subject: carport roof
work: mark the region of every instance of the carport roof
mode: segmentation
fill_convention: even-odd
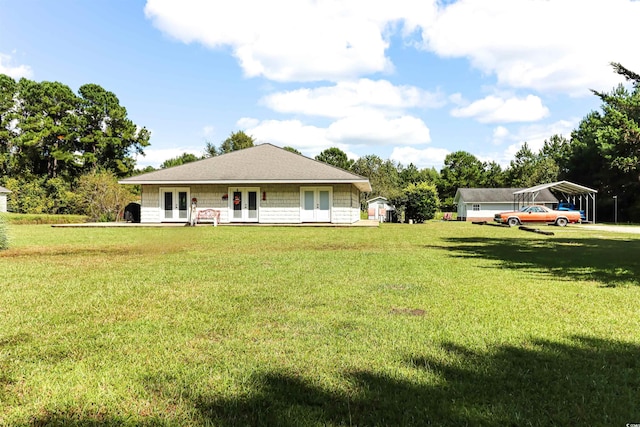
[[[573,195],[593,193],[597,193],[597,190],[596,190],[583,186],[567,181],[560,181],[558,182],[544,184],[520,190],[513,193],[513,195],[539,192],[546,189],[552,190],[556,190],[568,195]]]

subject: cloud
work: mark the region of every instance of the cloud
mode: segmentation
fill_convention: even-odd
[[[482,123],[499,123],[520,122],[537,121],[549,115],[549,110],[542,104],[542,100],[538,97],[533,95],[529,95],[525,98],[521,99],[514,97],[506,99],[491,95],[480,100],[476,101],[465,107],[457,108],[451,111],[452,116],[464,118],[474,118]]]
[[[27,65],[13,65],[13,59],[11,55],[0,53],[0,74],[4,74],[9,76],[16,80],[22,78],[31,78],[33,74],[31,67]]]
[[[386,80],[359,79],[355,81],[341,81],[332,86],[324,86],[311,89],[305,88],[271,94],[264,97],[261,101],[264,105],[273,110],[282,113],[294,113],[315,116],[335,118],[345,117],[363,110],[381,110],[396,113],[412,108],[430,108],[440,107],[446,103],[444,95],[440,93],[432,93],[414,86],[404,85],[397,86]]]
[[[430,132],[427,126],[421,119],[410,116],[403,116],[396,118],[389,118],[377,112],[371,112],[354,115],[340,119],[330,125],[327,131],[327,136],[330,140],[349,144],[380,145],[409,144],[407,145],[423,144],[431,141]]]
[[[572,131],[576,128],[579,123],[580,119],[574,118],[570,120],[561,120],[547,124],[539,124],[523,126],[514,131],[510,131],[503,127],[499,126],[495,129],[493,135],[495,143],[498,138],[500,143],[510,143],[502,152],[491,153],[484,157],[494,160],[503,167],[507,167],[525,142],[533,152],[538,152],[544,146],[544,141],[549,139],[553,135],[561,135],[568,139]]]
[[[388,36],[393,31],[398,31],[407,36],[434,17],[436,9],[434,3],[429,1],[401,0],[392,3],[384,0],[367,1],[363,0],[347,1],[277,0],[267,2],[260,0],[241,0],[233,2],[213,2],[206,0],[148,0],[145,7],[145,15],[155,26],[166,34],[184,43],[200,43],[210,48],[230,48],[248,77],[262,76],[275,81],[334,81],[379,72],[389,72],[394,68],[385,52],[389,46]]]
[[[398,162],[406,166],[412,163],[418,168],[427,168],[434,167],[438,170],[442,169],[446,156],[451,153],[449,150],[441,148],[435,148],[431,147],[423,149],[420,149],[412,147],[395,147],[390,156],[390,160]]]
[[[325,149],[335,146],[348,153],[351,146],[391,146],[399,144],[424,144],[430,141],[429,130],[421,119],[409,116],[404,116],[397,118],[388,118],[378,113],[368,113],[360,115],[351,116],[337,120],[326,127],[305,124],[299,120],[269,120],[257,121],[251,119],[252,126],[247,128],[246,132],[255,137],[257,142],[262,143],[267,142],[282,146],[291,146],[298,149],[306,155],[315,155]],[[243,118],[240,122],[249,123],[249,119]]]
[[[422,29],[423,47],[443,57],[467,57],[475,67],[487,74],[495,74],[500,85],[515,88],[526,88],[540,91],[559,92],[575,95],[590,95],[589,88],[607,90],[622,80],[611,69],[609,62],[620,62],[631,69],[640,69],[640,57],[636,54],[637,20],[640,15],[640,2],[631,0],[587,1],[583,0],[460,0],[441,8],[436,19]]]

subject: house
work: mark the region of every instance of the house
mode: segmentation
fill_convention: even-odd
[[[266,224],[319,223],[350,224],[360,220],[360,192],[371,192],[369,179],[269,144],[264,144],[178,166],[123,179],[119,183],[142,185],[140,223],[181,222],[188,223],[192,215],[204,210],[215,210],[220,223],[262,223]]]
[[[7,197],[11,192],[11,191],[5,188],[0,186],[0,212],[7,212]]]
[[[392,222],[392,214],[394,210],[395,212],[395,207],[389,203],[388,199],[381,196],[379,196],[372,199],[367,200],[368,210],[368,220],[375,220],[381,222]]]
[[[518,208],[514,193],[523,190],[522,188],[459,188],[456,193],[454,198],[454,202],[457,206],[457,219],[463,221],[493,221],[495,213],[517,210]],[[549,189],[544,189],[537,194],[535,200],[535,204],[544,205],[552,208],[558,203],[558,199],[553,195]]]

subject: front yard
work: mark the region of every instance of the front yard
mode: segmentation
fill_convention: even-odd
[[[382,224],[380,228],[189,227],[175,228],[60,229],[42,225],[10,225],[11,247],[0,256],[0,425],[425,425],[619,425],[640,420],[640,236],[587,230],[574,226],[553,229],[555,237],[504,228],[436,221],[421,225]]]

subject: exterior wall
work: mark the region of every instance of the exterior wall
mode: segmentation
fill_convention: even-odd
[[[461,200],[458,205],[458,220],[467,221],[493,221],[496,213],[511,211],[515,210],[513,202],[503,203],[476,203],[480,205],[480,211],[474,211],[473,208],[474,203],[463,203]],[[552,208],[554,204],[550,203],[540,204]]]
[[[0,193],[0,212],[7,212],[7,194],[5,193]]]
[[[353,186],[349,184],[333,185],[333,198],[332,217],[331,222],[341,224],[356,222],[359,218],[359,194],[356,198],[357,189]],[[357,213],[357,219],[354,220],[354,208]],[[354,206],[354,201],[357,206],[355,209]]]
[[[304,185],[292,184],[253,184],[250,186],[259,188],[258,218],[260,223],[270,223],[293,224],[301,222],[301,197],[300,188]],[[319,185],[332,187],[332,198],[331,223],[354,223],[360,219],[360,193],[352,184],[338,184],[336,185]],[[197,198],[197,209],[213,208],[221,211],[220,223],[230,223],[229,193],[235,188],[227,185],[186,185],[190,190],[189,198]],[[171,187],[167,185],[142,185],[141,218],[141,223],[155,223],[162,222],[160,203],[160,188]],[[223,199],[223,195],[227,195],[227,199]]]

